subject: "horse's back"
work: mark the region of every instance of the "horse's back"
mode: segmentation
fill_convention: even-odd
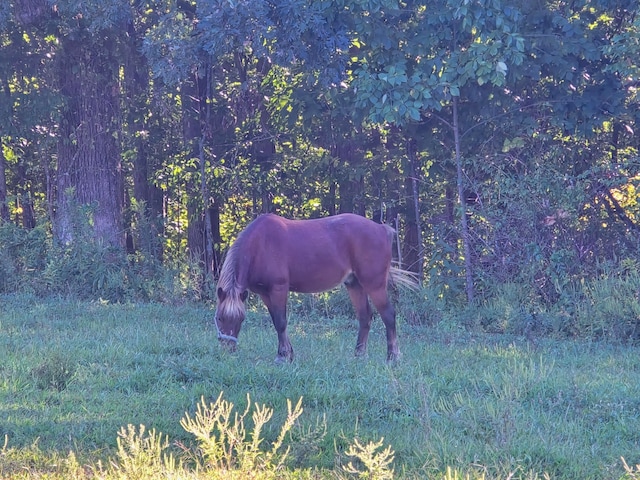
[[[354,273],[359,278],[375,278],[385,283],[391,259],[391,239],[389,233],[390,228],[355,214],[344,214],[317,219],[301,220],[291,220],[272,214],[267,214],[257,218],[251,228],[256,256],[252,275],[254,284],[267,284],[267,275],[272,282],[287,284],[291,290],[306,293],[323,291],[332,288]]]
[[[280,220],[287,233],[288,247],[292,253],[298,253],[305,257],[315,251],[324,255],[332,254],[336,256],[348,255],[354,262],[362,255],[369,257],[373,255],[391,255],[391,237],[389,233],[390,227],[376,223],[360,215],[349,213],[309,220],[290,220],[273,215]]]

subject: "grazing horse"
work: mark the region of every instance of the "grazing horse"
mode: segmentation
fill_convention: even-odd
[[[395,232],[390,226],[376,223],[356,214],[345,214],[310,220],[289,220],[273,214],[266,214],[257,218],[242,231],[226,255],[217,286],[218,302],[214,320],[219,340],[233,351],[236,347],[241,326],[245,316],[245,302],[249,290],[259,295],[268,309],[278,336],[277,362],[293,361],[293,349],[287,334],[287,319],[286,315],[288,292],[312,293],[326,291],[342,282],[346,286],[359,322],[359,329],[356,346],[356,355],[365,354],[372,317],[371,301],[379,313],[386,328],[387,348],[387,360],[395,360],[398,356],[395,310],[388,297],[387,288],[389,277],[398,283],[416,287],[417,283],[409,272],[391,266],[393,237]]]

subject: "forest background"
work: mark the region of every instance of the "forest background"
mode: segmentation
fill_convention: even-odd
[[[119,301],[173,301],[186,298],[209,299],[225,251],[249,220],[266,211],[301,219],[354,211],[397,228],[397,257],[402,266],[417,272],[425,285],[421,300],[457,307],[480,306],[462,320],[491,331],[545,332],[636,340],[640,335],[638,156],[640,25],[637,0],[405,0],[199,0],[13,0],[0,4],[0,292],[26,291]],[[414,321],[438,321],[424,309],[417,308]]]

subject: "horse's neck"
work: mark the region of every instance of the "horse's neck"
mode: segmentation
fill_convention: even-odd
[[[235,263],[235,284],[237,291],[239,294],[247,290],[249,281],[249,277],[250,259],[248,255],[237,252],[238,256]]]

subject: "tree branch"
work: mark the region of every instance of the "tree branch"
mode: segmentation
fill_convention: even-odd
[[[598,190],[604,197],[606,201],[605,206],[610,216],[617,216],[626,225],[630,228],[636,231],[640,231],[640,225],[636,224],[626,213],[624,209],[606,186],[599,184],[598,186]]]

